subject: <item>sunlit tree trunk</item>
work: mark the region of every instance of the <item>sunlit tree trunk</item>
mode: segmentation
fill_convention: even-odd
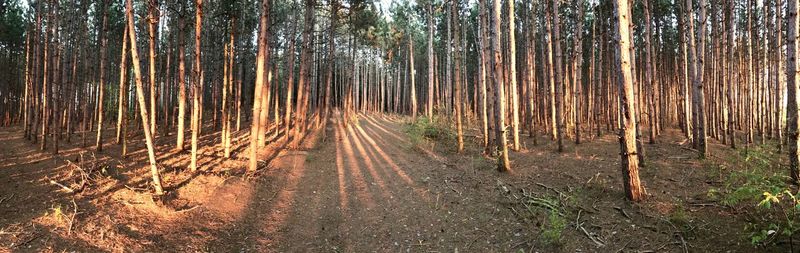
[[[156,135],[157,116],[156,99],[157,90],[156,69],[157,62],[156,59],[156,41],[158,30],[159,17],[158,4],[159,6],[158,0],[148,0],[148,20],[149,44],[149,62],[150,88],[150,114],[151,112],[150,126],[153,139]]]
[[[519,113],[519,100],[517,79],[516,54],[515,21],[516,23],[515,14],[515,10],[514,6],[515,0],[507,1],[509,7],[508,16],[508,21],[509,53],[508,57],[509,61],[509,81],[510,79],[509,89],[511,102],[512,118],[511,123],[512,139],[513,141],[512,146],[514,151],[519,151],[520,147],[519,132],[520,132]]]
[[[432,120],[433,118],[434,86],[434,82],[435,76],[434,71],[433,40],[434,32],[433,9],[433,0],[428,1],[427,11],[428,21],[427,19],[428,31],[428,85],[427,96],[426,113],[428,118]]]
[[[178,102],[177,125],[176,150],[180,151],[184,150],[185,123],[186,103],[186,85],[185,81],[186,77],[185,58],[185,43],[184,39],[185,19],[185,3],[180,3],[180,12],[178,15],[178,29],[177,33],[178,55],[178,87],[179,91]]]
[[[267,32],[268,28],[269,6],[270,0],[262,0],[261,6],[262,10],[259,23],[258,44],[258,50],[256,58],[256,72],[255,87],[253,99],[253,110],[251,120],[250,151],[248,171],[253,172],[257,170],[257,158],[259,142],[258,133],[259,135],[260,119],[260,115],[262,108],[262,89],[264,88],[267,76],[266,64],[268,59],[268,36]]]
[[[553,28],[553,46],[555,57],[554,63],[555,73],[555,83],[554,81],[555,89],[555,107],[556,121],[558,152],[563,152],[564,148],[563,144],[565,120],[563,95],[564,86],[562,76],[562,56],[560,32],[559,9],[559,0],[553,0],[552,4],[553,20],[552,26]]]
[[[615,64],[618,71],[618,77],[617,79],[619,90],[621,106],[620,111],[622,115],[622,122],[619,134],[620,138],[621,156],[622,164],[623,184],[627,199],[634,201],[639,201],[643,199],[645,194],[640,182],[638,172],[638,160],[636,138],[636,119],[634,101],[634,90],[632,69],[630,63],[631,59],[630,54],[629,28],[630,18],[626,13],[630,13],[630,8],[628,4],[628,0],[616,0],[614,3],[616,19],[617,20],[614,31],[616,39],[616,45]]]
[[[201,103],[203,79],[202,73],[201,56],[202,49],[201,44],[202,27],[203,5],[203,0],[195,0],[196,5],[195,6],[195,45],[194,76],[193,86],[194,90],[193,102],[193,123],[192,136],[191,159],[190,167],[193,172],[197,170],[197,154],[199,143],[199,133],[202,127],[202,121],[201,117],[202,111]]]
[[[453,23],[454,59],[455,63],[454,68],[454,87],[455,89],[454,100],[457,142],[458,152],[463,152],[464,146],[462,119],[463,115],[462,100],[462,90],[461,61],[460,34],[459,30],[460,28],[458,7],[459,5],[459,1],[455,1],[450,4]],[[413,77],[412,79],[412,88],[413,90]],[[412,90],[412,96],[414,95],[414,91]],[[413,63],[412,65],[412,74],[413,72]],[[413,60],[413,53],[412,58]]]
[[[145,100],[138,50],[136,44],[135,22],[133,12],[133,5],[132,0],[126,0],[126,4],[127,32],[129,33],[130,43],[131,60],[133,64],[138,102],[142,123],[147,149],[153,183],[155,190],[155,194],[159,196],[163,194],[160,175],[158,170],[152,138],[148,125],[148,114]]]

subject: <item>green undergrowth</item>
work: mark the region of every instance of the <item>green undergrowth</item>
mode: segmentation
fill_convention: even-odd
[[[783,239],[791,240],[800,228],[800,203],[797,188],[790,185],[787,168],[781,165],[781,158],[785,155],[778,152],[773,145],[760,145],[739,149],[733,154],[724,158],[725,162],[716,165],[722,176],[721,186],[709,189],[707,193],[708,198],[730,208],[737,210],[747,209],[750,215],[744,228],[748,241],[755,246],[773,246]]]
[[[526,223],[536,226],[539,231],[536,241],[541,242],[543,246],[558,247],[564,244],[564,234],[569,226],[577,227],[582,225],[574,223],[581,219],[580,204],[587,201],[588,196],[586,191],[583,187],[572,188],[568,191],[560,191],[556,189],[540,185],[539,191],[532,191],[524,189],[514,190],[509,189],[510,186],[505,185],[500,182],[498,187],[505,192],[506,197],[511,201],[510,209],[519,219]]]
[[[434,116],[432,120],[426,117],[418,117],[417,119],[406,124],[404,130],[410,140],[412,149],[430,149],[439,143],[455,143],[456,137],[455,131],[451,126],[446,118],[437,116]]]

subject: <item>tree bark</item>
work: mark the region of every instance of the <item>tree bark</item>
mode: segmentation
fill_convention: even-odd
[[[498,170],[502,172],[510,171],[510,163],[508,154],[506,128],[505,125],[505,117],[506,113],[505,108],[506,104],[505,97],[505,93],[502,74],[503,73],[501,49],[502,37],[500,32],[502,23],[501,16],[502,14],[500,1],[496,0],[493,3],[493,21],[492,34],[493,44],[492,49],[494,60],[494,67],[495,101],[495,128],[497,149],[499,153],[498,162]]]
[[[143,86],[138,51],[136,43],[135,22],[133,12],[133,5],[132,0],[126,0],[126,4],[127,32],[129,33],[131,58],[133,64],[136,86],[138,102],[142,121],[143,130],[145,138],[153,183],[157,197],[163,195],[163,191],[159,171],[158,171],[152,137],[148,125],[148,115]]]
[[[641,185],[638,173],[638,160],[636,140],[636,119],[634,101],[634,90],[632,70],[630,63],[631,59],[630,54],[629,28],[630,20],[627,15],[630,9],[628,4],[628,0],[616,0],[614,3],[616,19],[617,21],[615,25],[616,46],[615,63],[618,72],[618,76],[617,80],[618,84],[621,104],[620,110],[622,117],[622,122],[619,134],[620,138],[621,156],[621,166],[623,177],[624,190],[628,199],[634,201],[641,201],[644,197],[644,189]]]
[[[258,50],[256,60],[256,75],[253,105],[250,142],[249,172],[253,172],[257,170],[257,157],[259,142],[260,115],[262,108],[262,89],[264,88],[267,76],[267,71],[266,67],[268,59],[268,42],[269,44],[267,33],[268,28],[269,8],[270,0],[262,0],[261,6],[262,10],[259,23],[258,44]]]

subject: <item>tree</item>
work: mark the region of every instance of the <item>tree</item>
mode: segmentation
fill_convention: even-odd
[[[786,69],[787,99],[788,103],[787,108],[787,133],[789,149],[790,172],[790,176],[794,184],[800,184],[800,169],[797,168],[800,166],[800,152],[797,150],[800,143],[800,138],[798,138],[798,131],[800,128],[800,116],[798,112],[800,105],[800,99],[798,99],[798,92],[800,92],[800,73],[798,73],[797,61],[798,51],[798,31],[799,27],[798,16],[798,1],[794,0],[789,0],[787,3],[787,65]]]
[[[104,85],[106,81],[106,75],[105,71],[106,65],[107,38],[108,24],[108,10],[109,0],[103,0],[101,5],[102,21],[102,27],[99,35],[100,45],[100,62],[99,67],[100,77],[98,85],[97,115],[97,129],[96,148],[97,152],[101,152],[103,143],[102,135],[103,125],[103,115],[104,93]]]
[[[515,21],[516,23],[515,15],[514,0],[507,0],[509,8],[508,15],[509,22],[508,23],[509,53],[508,57],[509,61],[509,79],[510,81],[509,88],[512,110],[511,114],[512,118],[511,122],[512,136],[513,141],[512,146],[514,151],[520,151],[520,145],[519,134],[520,130],[519,125],[519,103],[517,79],[516,55]]]
[[[127,152],[127,115],[128,81],[127,65],[128,51],[127,45],[128,41],[128,33],[123,31],[123,42],[121,52],[121,56],[119,70],[119,100],[118,111],[117,132],[116,143],[122,145],[122,157],[126,156]]]
[[[627,0],[615,0],[614,3],[616,23],[614,29],[616,43],[615,64],[618,74],[617,82],[619,87],[620,101],[621,106],[620,111],[622,123],[619,135],[621,154],[623,181],[624,190],[628,199],[634,201],[641,201],[644,197],[644,189],[641,185],[638,173],[638,159],[636,143],[636,119],[634,101],[634,91],[630,52],[629,29],[630,25],[630,7]]]
[[[185,142],[184,139],[185,133],[186,91],[185,76],[186,78],[185,57],[185,41],[184,37],[185,23],[185,5],[184,1],[181,1],[180,8],[177,21],[178,25],[177,33],[178,55],[178,87],[179,91],[178,100],[178,120],[176,143],[176,150],[183,151]]]
[[[197,171],[197,154],[199,143],[198,137],[202,127],[202,121],[201,117],[202,111],[202,99],[201,101],[202,93],[203,77],[201,61],[201,55],[202,49],[201,44],[203,9],[203,0],[195,0],[195,45],[194,76],[193,87],[194,91],[193,100],[193,110],[192,119],[193,123],[192,136],[191,159],[190,167],[192,171]]]
[[[268,38],[267,33],[268,29],[269,7],[270,0],[262,0],[262,12],[259,19],[258,50],[256,60],[256,74],[252,117],[250,143],[249,171],[253,172],[257,170],[258,139],[260,123],[260,115],[262,108],[262,90],[265,86],[267,70],[268,50]]]
[[[458,11],[459,1],[455,0],[451,3],[451,10],[454,21],[453,23],[454,39],[454,59],[455,63],[454,70],[454,79],[455,97],[454,101],[455,107],[455,111],[458,152],[462,152],[464,148],[462,117],[462,92],[461,69],[461,52],[459,40],[460,36],[459,28],[459,13]],[[412,88],[414,87],[412,77]],[[413,72],[413,63],[412,65],[412,74]],[[412,95],[414,94],[412,89]]]
[[[433,39],[434,35],[433,5],[433,0],[428,0],[427,9],[428,23],[427,21],[428,29],[428,39],[427,43],[428,51],[428,85],[427,98],[426,111],[427,117],[431,120],[433,119],[434,85],[435,76],[434,69]]]
[[[145,99],[139,57],[136,40],[135,23],[133,12],[133,5],[132,0],[126,0],[126,12],[127,26],[126,30],[129,34],[131,59],[133,63],[137,97],[142,124],[146,143],[153,185],[155,189],[155,194],[159,196],[164,194],[161,184],[161,180],[156,161],[152,137],[148,125],[148,114]]]
[[[150,110],[151,114],[150,127],[154,138],[156,135],[156,127],[157,123],[156,121],[157,117],[156,96],[157,90],[156,67],[157,63],[156,58],[157,53],[156,50],[156,41],[158,30],[159,17],[158,8],[158,0],[148,0],[148,16],[149,46],[149,64],[150,86]]]
[[[555,73],[555,99],[554,103],[556,108],[555,113],[557,118],[556,123],[556,128],[558,148],[558,152],[563,152],[563,140],[565,119],[564,118],[564,105],[563,92],[564,88],[562,76],[562,58],[559,15],[559,0],[553,0],[552,5],[553,31],[554,43],[553,48],[555,55],[554,65]]]
[[[493,26],[491,30],[492,34],[492,49],[494,61],[494,76],[495,93],[495,121],[496,143],[499,154],[498,163],[498,170],[502,172],[511,170],[510,163],[508,156],[507,139],[505,121],[505,116],[506,112],[505,107],[505,93],[502,74],[503,72],[501,50],[502,39],[501,32],[501,6],[500,1],[495,0],[493,3]]]

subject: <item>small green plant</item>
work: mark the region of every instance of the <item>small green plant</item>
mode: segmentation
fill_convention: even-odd
[[[790,241],[793,237],[800,229],[797,222],[800,221],[800,193],[793,193],[787,188],[782,191],[776,192],[763,192],[763,198],[757,206],[767,211],[765,215],[770,223],[765,226],[756,224],[749,225],[751,232],[751,243],[755,245],[764,244],[772,241],[779,236],[784,236],[788,237]],[[777,211],[777,215],[772,215],[770,211]]]
[[[673,211],[669,214],[668,220],[675,228],[679,230],[681,234],[685,237],[692,237],[695,235],[691,232],[694,231],[696,227],[692,224],[693,220],[693,217],[691,217],[680,203],[678,203]]]
[[[557,212],[550,210],[548,216],[547,221],[542,228],[542,232],[540,236],[545,244],[553,245],[557,245],[561,243],[562,235],[563,230],[566,228],[567,222],[565,218]]]
[[[713,188],[707,192],[707,196],[712,199],[720,201],[723,205],[734,206],[744,203],[753,203],[760,200],[762,192],[775,192],[780,191],[786,187],[787,178],[781,168],[774,166],[777,159],[776,154],[767,147],[757,146],[746,150],[740,150],[737,155],[729,158],[727,163],[741,165],[739,170],[732,170],[724,180],[723,186],[717,189]],[[724,165],[720,165],[720,170],[727,169]]]

